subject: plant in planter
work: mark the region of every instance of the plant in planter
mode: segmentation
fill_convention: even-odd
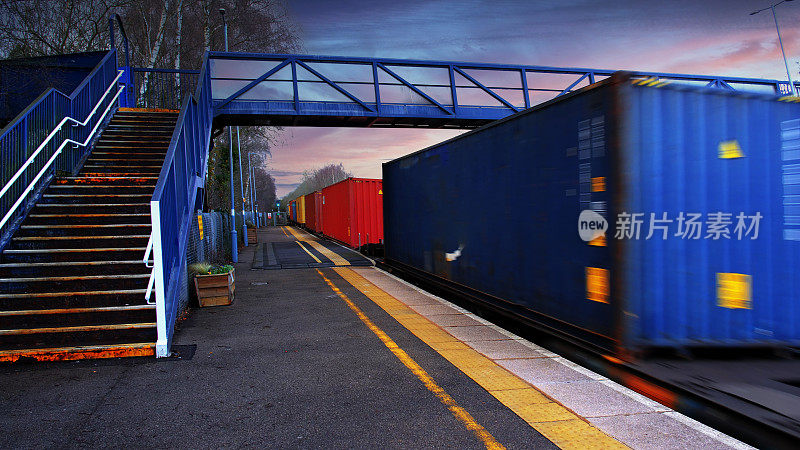
[[[249,221],[246,221],[248,240],[248,245],[253,244],[257,244],[258,240],[257,235],[257,229],[253,222],[248,220]]]
[[[189,266],[190,273],[194,274],[194,280],[198,301],[200,307],[228,305],[231,304],[234,298],[235,287],[234,268],[232,265],[213,265],[207,262],[202,262]]]

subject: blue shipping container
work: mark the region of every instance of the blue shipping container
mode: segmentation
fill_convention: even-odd
[[[654,347],[776,345],[799,345],[800,337],[800,104],[773,96],[674,85],[617,74],[612,78],[383,165],[386,264],[425,272],[474,293],[516,315],[618,352],[621,356]]]

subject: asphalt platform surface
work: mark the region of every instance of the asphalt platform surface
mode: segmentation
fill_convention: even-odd
[[[323,279],[320,272],[331,281],[435,380],[443,389],[500,443],[508,448],[553,448],[549,441],[334,272],[329,266],[264,270],[264,245],[242,248],[236,270],[236,298],[232,306],[192,309],[187,319],[179,323],[173,342],[178,356],[166,359],[142,358],[7,365],[0,367],[0,448],[81,447],[151,447],[392,448],[481,448],[485,446],[377,337]],[[301,245],[291,244],[296,238],[273,227],[259,232],[260,243],[273,243],[282,253],[297,245],[297,255],[281,254],[285,258],[303,258]],[[260,250],[262,269],[252,269]]]

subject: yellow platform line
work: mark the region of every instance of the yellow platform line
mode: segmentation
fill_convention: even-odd
[[[347,260],[324,246],[315,240],[316,239],[306,237],[307,235],[302,234],[290,227],[284,227],[299,241],[305,242],[310,245],[316,250],[327,258],[337,266],[348,266],[351,264]]]
[[[383,343],[426,387],[433,394],[450,410],[452,414],[484,444],[487,449],[505,449],[505,447],[501,444],[463,408],[457,404],[453,398],[437,384],[433,378],[412,358],[403,350],[356,305],[329,279],[317,268],[318,273],[335,293],[339,296],[358,317]]]
[[[349,268],[334,268],[336,273],[382,308],[405,327],[491,394],[536,430],[556,445],[563,449],[606,448],[627,448],[626,446],[585,421],[584,419],[488,358],[457,339],[429,320]]]
[[[313,254],[299,241],[295,241],[300,247],[318,263],[321,263],[321,261]]]

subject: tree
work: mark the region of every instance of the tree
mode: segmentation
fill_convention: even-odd
[[[326,187],[351,177],[354,175],[350,172],[346,171],[342,163],[337,164],[331,163],[318,169],[308,170],[303,173],[303,179],[298,187],[284,197],[282,201],[287,202],[296,198],[302,195],[306,195],[321,190]]]
[[[277,199],[276,191],[275,180],[263,167],[256,167],[254,177],[255,178],[256,202],[260,211],[271,211],[273,208]]]
[[[0,0],[0,58],[18,58],[64,54],[108,49],[108,18],[111,13],[127,7],[132,2],[128,0]]]
[[[108,49],[108,16],[117,12],[123,19],[129,40],[131,65],[135,67],[152,67],[186,69],[199,69],[206,51],[224,49],[223,29],[219,9],[224,7],[228,24],[229,46],[231,51],[275,53],[290,53],[299,47],[294,26],[280,0],[202,0],[194,2],[178,0],[0,0],[0,57],[27,57]],[[209,160],[208,207],[230,210],[229,187],[230,182],[227,132],[214,140]],[[137,93],[142,97],[151,90],[174,89],[181,94],[180,100],[194,90],[194,77],[181,77],[176,74],[170,81],[154,83],[148,71],[134,79]],[[275,137],[276,129],[242,128],[243,171],[249,173],[247,151],[269,155],[269,140]],[[239,190],[238,161],[235,161],[234,187]],[[241,192],[236,196],[237,210],[241,209]]]
[[[266,180],[268,173],[266,169],[268,159],[271,155],[268,142],[274,138],[275,130],[265,127],[240,127],[240,137],[237,142],[236,132],[232,132],[234,143],[234,169],[235,209],[241,212],[243,197],[247,198],[247,204],[245,209],[250,209],[250,181],[249,177],[251,160],[253,165],[253,169],[260,172],[255,174],[256,188],[269,190],[271,194],[264,194],[266,199],[269,195],[274,199],[275,195],[274,179],[270,176],[271,188]],[[208,200],[206,206],[208,209],[230,211],[230,174],[228,133],[224,132],[215,140],[209,156],[209,167],[206,187]],[[244,195],[241,195],[239,168],[239,157],[240,153],[242,158],[242,167]],[[273,200],[268,203],[258,203],[260,207],[267,208]],[[240,143],[241,149],[237,148]]]

